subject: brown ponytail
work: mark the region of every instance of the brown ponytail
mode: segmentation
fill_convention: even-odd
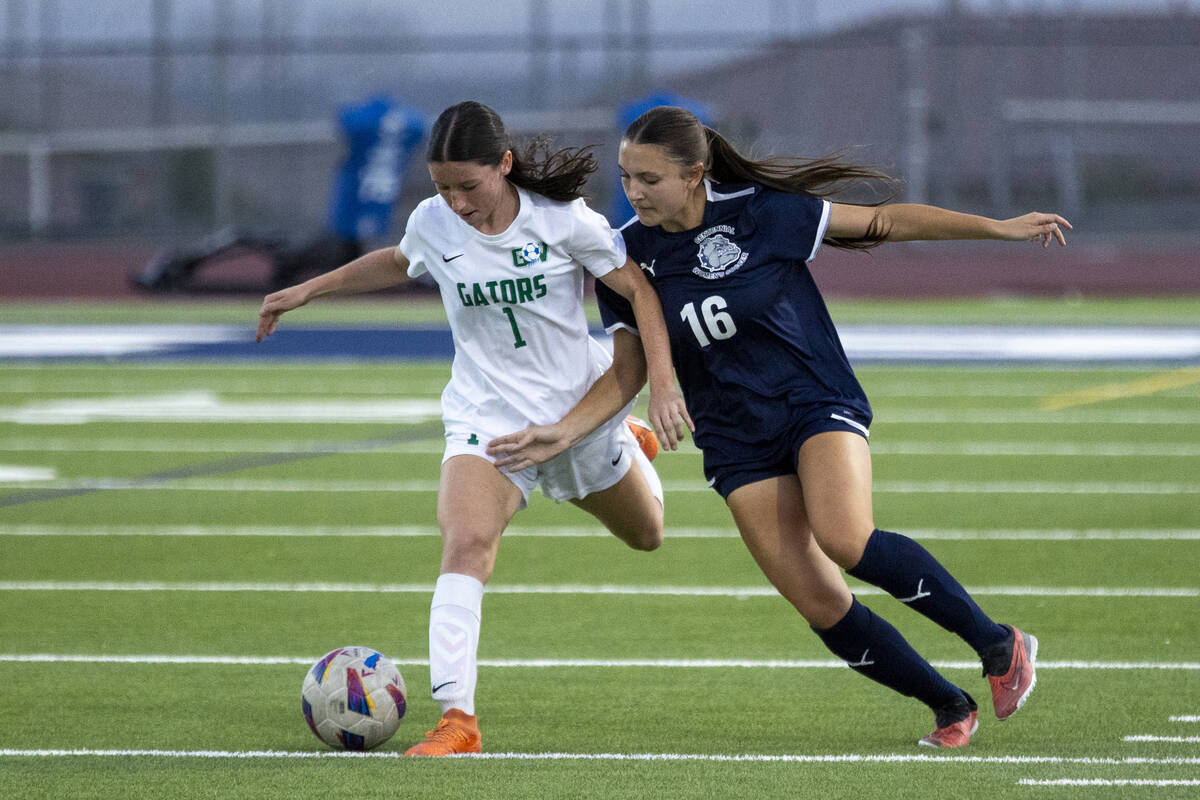
[[[590,148],[566,148],[551,152],[548,139],[540,136],[522,150],[514,147],[498,114],[488,106],[474,101],[464,101],[448,108],[439,115],[432,128],[427,154],[428,162],[466,161],[488,166],[498,166],[506,150],[513,150],[513,164],[507,179],[515,185],[557,201],[570,201],[582,196],[588,175],[596,171],[597,162]]]
[[[701,123],[695,115],[685,109],[662,105],[647,111],[630,125],[623,138],[632,143],[662,146],[671,159],[682,165],[703,164],[706,173],[711,179],[724,183],[750,182],[785,193],[805,193],[824,198],[838,195],[860,181],[876,182],[888,186],[895,184],[895,179],[875,169],[847,162],[835,156],[807,160],[783,157],[753,160],[743,155],[719,133]],[[873,225],[863,238],[850,240],[828,239],[830,245],[845,249],[868,249],[882,242],[888,232]],[[891,198],[886,198],[866,205],[877,206]]]

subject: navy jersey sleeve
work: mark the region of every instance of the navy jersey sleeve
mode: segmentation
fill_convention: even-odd
[[[601,317],[602,324],[606,332],[611,334],[617,329],[622,327],[627,328],[633,332],[638,333],[636,321],[630,302],[598,280],[595,285],[597,302]]]
[[[780,257],[805,261],[811,261],[818,251],[827,227],[831,205],[828,201],[808,194],[794,194],[765,190],[756,194],[752,202],[751,210],[758,230],[768,231]]]

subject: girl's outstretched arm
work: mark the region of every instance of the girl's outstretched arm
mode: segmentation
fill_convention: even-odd
[[[256,340],[260,342],[275,331],[281,315],[323,295],[349,294],[376,290],[400,284],[408,280],[407,271],[409,264],[407,257],[396,247],[387,247],[370,252],[338,268],[301,283],[270,294],[265,297],[259,312]]]
[[[900,203],[877,206],[863,206],[833,203],[825,236],[840,239],[875,239],[887,241],[993,239],[1012,241],[1028,240],[1041,243],[1045,248],[1053,240],[1065,247],[1064,231],[1072,227],[1066,219],[1057,214],[1034,212],[1006,220],[998,220],[928,205]]]

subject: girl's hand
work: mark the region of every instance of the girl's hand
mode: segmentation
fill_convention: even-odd
[[[280,317],[283,313],[305,305],[308,301],[307,292],[297,285],[273,293],[265,297],[259,312],[259,318],[256,336],[256,341],[260,342],[275,331]]]
[[[1028,240],[1041,243],[1043,247],[1048,247],[1052,239],[1057,241],[1061,247],[1066,245],[1063,229],[1069,230],[1073,228],[1066,219],[1056,214],[1033,212],[1022,216],[1002,221],[1000,225],[1000,239],[1012,241]]]
[[[695,427],[689,415],[683,398],[675,389],[665,392],[651,392],[648,407],[649,420],[657,435],[661,446],[672,451],[677,450],[679,442],[683,441],[686,430],[694,433]]]
[[[555,425],[532,426],[521,431],[496,438],[488,443],[486,453],[494,459],[495,466],[510,472],[517,472],[548,461],[566,450],[571,444],[570,438]]]

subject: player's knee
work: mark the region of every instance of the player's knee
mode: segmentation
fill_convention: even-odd
[[[643,532],[643,535],[639,538],[638,543],[635,548],[639,550],[648,552],[656,550],[660,547],[663,541],[663,530],[661,525],[658,525],[653,528]]]
[[[662,517],[657,517],[632,527],[622,538],[631,549],[648,552],[658,549],[662,545],[664,531]]]
[[[442,531],[443,542],[442,563],[442,571],[471,575],[486,583],[492,572],[494,565],[498,536],[462,528],[452,527],[444,527]]]
[[[857,565],[861,558],[869,535],[863,536],[848,530],[839,530],[831,532],[823,532],[814,530],[814,534],[822,551],[842,569],[848,570]]]
[[[810,626],[819,630],[831,628],[844,617],[851,601],[848,591],[844,594],[834,591],[822,591],[819,586],[801,596],[787,598]]]

